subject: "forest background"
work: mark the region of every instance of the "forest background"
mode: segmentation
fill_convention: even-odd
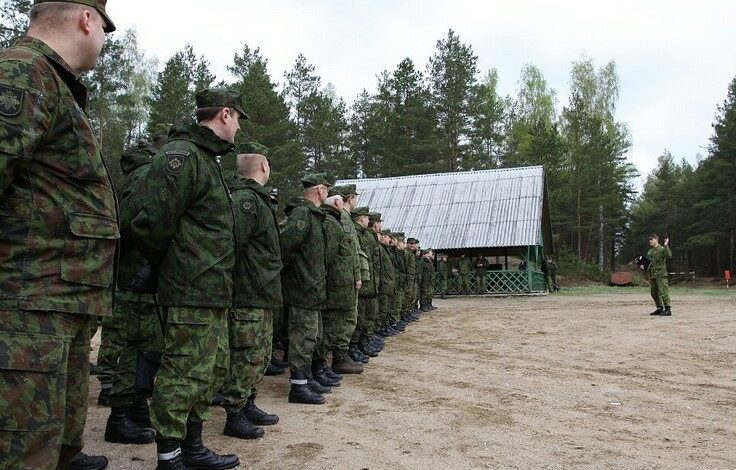
[[[653,232],[672,238],[675,257],[671,269],[718,277],[726,268],[734,272],[734,232],[736,228],[736,78],[724,85],[725,99],[715,111],[712,136],[705,156],[700,156],[694,165],[667,152],[665,141],[658,163],[641,188],[635,187],[639,174],[627,158],[632,139],[628,126],[616,117],[620,86],[616,63],[611,60],[600,65],[586,54],[570,64],[568,102],[561,104],[539,68],[530,63],[521,69],[515,94],[500,96],[497,69],[480,70],[473,48],[451,29],[437,41],[433,54],[421,65],[406,57],[391,70],[377,71],[376,92],[364,91],[346,102],[301,53],[281,78],[268,75],[268,60],[257,47],[245,43],[227,68],[234,79],[226,83],[212,73],[205,51],[196,51],[189,44],[162,62],[141,50],[135,29],[110,34],[96,69],[86,77],[91,99],[88,109],[116,185],[121,184],[120,157],[129,148],[148,138],[158,124],[173,124],[193,119],[195,90],[223,84],[243,93],[250,118],[239,136],[239,144],[254,141],[268,147],[273,170],[271,184],[279,189],[283,200],[299,192],[299,179],[308,171],[326,172],[333,178],[377,177],[538,165],[545,166],[551,204],[555,252],[559,254],[563,273],[601,275],[629,262],[646,247],[646,235]],[[3,0],[0,4],[0,47],[6,47],[25,32],[31,0]]]

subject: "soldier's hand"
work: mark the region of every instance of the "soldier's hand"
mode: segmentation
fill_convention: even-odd
[[[664,245],[667,246],[668,246],[669,242],[669,237],[665,237],[664,241]]]
[[[355,285],[357,290],[360,290],[362,287],[362,282],[361,280],[357,280]]]

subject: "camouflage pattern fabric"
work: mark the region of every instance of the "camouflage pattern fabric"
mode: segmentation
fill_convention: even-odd
[[[459,284],[458,288],[460,293],[465,294],[470,293],[470,274],[471,262],[467,257],[459,258],[458,265],[458,276]]]
[[[120,355],[116,372],[113,378],[110,396],[110,405],[116,407],[123,407],[131,405],[136,393],[134,388],[135,384],[136,368],[139,358],[145,351],[160,353],[163,346],[163,332],[153,295],[137,294],[126,292],[117,292],[115,308],[122,317],[126,319],[125,344]]]
[[[0,309],[10,310],[23,309],[94,315],[110,315],[112,308],[113,268],[117,241],[119,235],[115,195],[95,137],[84,110],[86,103],[86,89],[70,66],[57,54],[41,41],[26,36],[0,54],[0,208],[3,214],[0,231]]]
[[[447,293],[449,273],[449,268],[447,262],[443,260],[439,260],[437,264],[437,271],[439,274],[440,285],[439,286],[439,292],[443,295]]]
[[[0,467],[11,469],[43,469],[56,468],[61,453],[66,454],[67,461],[83,448],[83,435],[87,413],[90,340],[90,323],[95,319],[90,316],[51,312],[14,310],[0,312]]]
[[[326,308],[343,310],[355,305],[357,293],[355,286],[357,281],[356,274],[359,270],[356,266],[356,252],[353,245],[353,240],[341,222],[341,213],[330,206],[325,206],[323,210],[325,217],[323,224],[325,239],[325,263],[327,274],[327,295]]]
[[[671,306],[671,301],[669,293],[668,279],[666,278],[659,277],[650,279],[650,290],[651,296],[657,306],[667,307]]]
[[[151,421],[159,439],[182,440],[186,433],[186,424],[188,420],[198,423],[208,420],[210,416],[209,405],[213,396],[222,386],[228,374],[229,366],[228,308],[184,307],[168,307],[163,310],[166,318],[166,331],[164,335],[164,346],[161,367],[157,376],[155,388],[150,407]]]
[[[356,341],[361,338],[365,340],[370,340],[375,330],[375,325],[379,311],[379,301],[378,297],[359,297],[358,306],[358,320],[353,338]]]
[[[103,318],[102,322],[100,344],[97,362],[97,380],[104,386],[110,386],[113,382],[113,378],[118,371],[118,361],[125,346],[126,334],[126,317],[124,312],[116,305],[113,311],[113,316]]]
[[[322,318],[319,310],[309,310],[294,306],[289,306],[289,316],[288,333],[289,337],[288,356],[288,362],[289,368],[292,374],[300,370],[311,367],[313,354],[319,340],[322,335]]]
[[[238,412],[244,407],[247,400],[256,390],[256,386],[261,382],[271,358],[273,322],[273,313],[272,309],[252,308],[231,308],[228,322],[230,349],[230,364],[229,373],[221,392],[224,398],[223,407],[229,412]]]
[[[161,306],[229,307],[232,301],[233,283],[233,270],[235,262],[234,217],[229,193],[216,157],[230,152],[233,147],[210,130],[196,123],[170,131],[168,141],[153,159],[138,191],[141,209],[130,223],[131,241],[139,246],[145,258],[158,268],[158,301]]]
[[[667,262],[672,256],[670,246],[660,245],[655,248],[651,248],[647,253],[647,257],[652,261],[649,268],[650,286],[651,295],[657,306],[671,306],[671,301],[669,293],[669,288],[667,274]]]
[[[327,362],[327,356],[330,351],[335,352],[339,351],[348,352],[350,340],[355,328],[357,317],[357,310],[353,308],[346,308],[342,309],[326,309],[321,311],[323,329],[323,333],[317,346],[313,356]]]

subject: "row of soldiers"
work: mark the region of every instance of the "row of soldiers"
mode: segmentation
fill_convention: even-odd
[[[425,310],[433,307],[424,266],[431,266],[431,253],[420,254],[418,241],[382,231],[380,216],[358,206],[355,188],[330,188],[323,175],[310,175],[303,180],[304,198],[291,202],[286,223],[279,231],[269,191],[270,162],[261,148],[238,153],[233,145],[242,119],[247,119],[240,98],[223,89],[201,91],[196,97],[196,122],[176,127],[156,144],[143,143],[120,163],[126,176],[124,192],[116,194],[85,109],[88,95],[80,73],[94,68],[107,34],[115,30],[103,0],[34,0],[27,35],[0,54],[0,443],[0,460],[5,468],[105,469],[107,458],[82,453],[89,389],[90,333],[98,316],[124,331],[125,344],[115,362],[109,397],[111,411],[104,434],[107,441],[137,443],[156,441],[158,469],[229,469],[240,464],[237,455],[219,455],[203,445],[202,424],[210,417],[210,399],[220,390],[227,415],[225,434],[248,438],[260,433],[253,423],[272,424],[279,418],[256,407],[256,388],[271,357],[272,315],[282,307],[288,319],[288,363],[291,375],[290,403],[322,403],[329,384],[339,382],[337,371],[358,373],[368,357],[378,354],[386,338],[420,316],[419,297]],[[236,154],[234,176],[222,171],[221,158]]]

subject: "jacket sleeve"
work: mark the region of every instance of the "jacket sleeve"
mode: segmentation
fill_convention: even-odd
[[[196,193],[197,169],[196,156],[185,150],[178,153],[162,150],[154,158],[146,178],[140,189],[141,209],[131,222],[131,233],[139,243],[142,250],[148,259],[157,264],[162,260],[179,228],[180,222]]]

